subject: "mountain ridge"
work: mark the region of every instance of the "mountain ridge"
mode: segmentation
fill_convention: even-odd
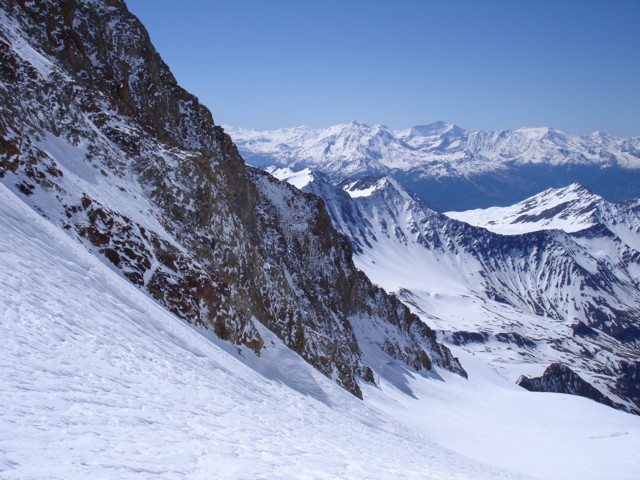
[[[323,197],[335,226],[350,239],[354,249],[356,265],[380,285],[395,293],[426,321],[436,326],[445,342],[463,347],[483,358],[514,382],[536,364],[541,368],[553,363],[566,363],[606,397],[605,403],[640,413],[640,398],[634,393],[637,383],[630,372],[640,363],[638,316],[640,309],[640,291],[636,276],[640,271],[640,254],[631,234],[640,227],[640,220],[632,205],[611,205],[576,183],[560,191],[579,201],[580,195],[588,194],[587,206],[597,199],[604,210],[613,212],[603,224],[602,217],[595,217],[592,223],[577,231],[550,230],[535,228],[505,235],[453,219],[429,209],[420,199],[410,194],[394,179],[387,177],[368,177],[332,183],[328,177],[307,172],[305,178],[312,178],[302,188]],[[535,211],[537,204],[534,199],[522,203]],[[285,178],[292,176],[283,169],[274,172]],[[549,190],[539,195],[547,198],[557,191]]]

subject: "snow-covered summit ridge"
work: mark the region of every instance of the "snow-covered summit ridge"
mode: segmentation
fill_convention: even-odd
[[[364,197],[372,196],[375,192],[385,189],[393,189],[402,195],[408,195],[404,188],[401,187],[396,180],[391,177],[388,176],[384,177],[370,177],[359,179],[347,180],[338,185],[353,198]]]
[[[450,122],[439,121],[428,124],[414,126],[407,129],[394,131],[396,137],[403,139],[405,142],[410,143],[411,139],[428,138],[432,138],[440,136],[455,137],[459,137],[464,135],[468,132],[462,128]]]
[[[630,231],[621,237],[631,241],[631,246],[637,250],[640,246],[640,242],[634,241],[632,236],[640,231],[640,217],[635,201],[619,204],[608,202],[581,184],[575,183],[563,188],[550,188],[539,194],[508,207],[495,207],[458,212],[447,212],[446,216],[477,226],[483,227],[500,234],[513,235],[544,230],[561,230],[568,233],[580,232],[601,224],[618,233],[622,233],[623,228]]]
[[[310,169],[306,168],[298,172],[286,167],[278,168],[280,167],[271,167],[264,170],[272,175],[282,181],[285,181],[299,189],[303,189],[307,185],[314,180],[314,174]]]

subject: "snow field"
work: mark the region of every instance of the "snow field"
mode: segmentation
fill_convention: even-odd
[[[365,402],[359,401],[319,374],[263,330],[268,345],[260,359],[193,329],[170,314],[63,233],[33,212],[2,185],[0,202],[0,479],[148,478],[301,478],[318,479],[351,478],[392,479],[575,478],[634,478],[640,466],[636,453],[640,444],[640,419],[576,397],[530,394],[510,384],[479,361],[458,350],[471,380],[441,372],[422,377],[385,358],[371,358],[380,385],[363,385]]]
[[[61,232],[31,211],[3,186],[0,190],[0,313],[0,479],[145,478],[361,478],[518,478],[449,451],[349,395],[280,345],[272,335],[263,359],[243,357],[227,345],[223,348],[168,313]],[[259,363],[262,374],[248,367]]]

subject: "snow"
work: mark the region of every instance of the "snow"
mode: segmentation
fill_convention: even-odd
[[[266,331],[260,331],[268,346],[260,358],[215,339],[211,332],[197,330],[177,319],[54,226],[36,214],[4,186],[0,185],[0,452],[0,476],[4,479],[59,478],[412,478],[419,479],[546,478],[634,478],[640,466],[640,419],[580,398],[529,393],[506,382],[477,360],[460,353],[471,380],[440,371],[428,376],[417,375],[381,358],[375,364],[386,364],[386,374],[376,370],[379,385],[363,385],[365,402],[359,401],[313,369]],[[407,385],[403,392],[390,382],[392,372]]]
[[[637,418],[618,412],[614,415],[612,410],[585,399],[566,395],[538,393],[523,395],[520,387],[507,384],[491,369],[461,349],[454,349],[454,354],[460,357],[469,374],[468,382],[448,373],[442,372],[444,381],[429,383],[411,380],[408,385],[415,397],[407,396],[399,397],[397,404],[388,403],[384,398],[371,400],[377,407],[404,422],[413,421],[416,426],[430,433],[430,438],[457,452],[490,464],[524,472],[534,478],[560,479],[607,478],[635,478],[637,454],[634,450]],[[612,459],[602,455],[602,449],[615,453]],[[430,414],[424,415],[425,402]]]
[[[0,471],[5,479],[114,477],[121,478],[212,478],[334,478],[338,477],[417,478],[492,478],[497,470],[452,453],[432,442],[417,442],[414,429],[406,431],[325,379],[271,336],[266,338],[273,345],[260,360],[265,376],[242,364],[240,354],[227,352],[168,313],[23,205],[4,186],[0,187],[0,257],[5,274],[0,278],[1,343],[0,354]]]
[[[36,144],[37,148],[53,160],[64,174],[57,181],[64,191],[76,193],[77,197],[87,195],[92,199],[134,220],[148,230],[157,232],[160,237],[174,244],[174,239],[166,230],[159,219],[152,213],[155,208],[149,201],[141,185],[126,167],[120,174],[112,171],[111,175],[105,176],[105,167],[101,162],[104,158],[92,158],[89,147],[97,143],[103,151],[103,155],[111,161],[123,165],[127,163],[123,153],[96,129],[97,137],[91,141],[84,139],[74,144],[70,141],[47,131],[43,132],[42,137]],[[51,201],[46,192],[37,189],[28,202],[47,217],[52,219],[60,217],[59,209],[60,205]],[[170,152],[159,149],[156,153],[158,157],[167,162],[175,161]],[[131,127],[126,124],[113,121],[110,126],[125,131]]]
[[[13,50],[26,62],[32,65],[32,66],[43,79],[48,79],[53,72],[55,67],[51,62],[26,42],[17,24],[9,17],[4,12],[0,12],[0,23],[6,27],[5,31],[11,44]]]
[[[370,125],[354,122],[322,128],[299,127],[260,131],[224,125],[248,163],[261,168],[274,165],[282,167],[310,168],[336,179],[380,175],[386,175],[392,172],[411,172],[420,178],[466,177],[483,173],[504,171],[515,165],[586,165],[602,167],[615,166],[630,169],[640,169],[640,159],[637,154],[638,140],[618,138],[604,135],[579,136],[548,128],[523,128],[510,131],[485,131],[469,132],[451,123],[440,122],[393,131],[383,125]]]
[[[344,190],[353,198],[368,197],[381,188],[383,188],[387,183],[387,178],[383,178],[378,181],[365,188],[359,188],[353,184],[349,184],[344,186]]]
[[[401,130],[394,132],[396,136],[401,138],[424,137],[433,137],[446,134],[463,134],[464,130],[452,123],[439,121],[426,125],[414,126],[408,129]]]
[[[265,170],[270,174],[282,181],[286,181],[300,190],[313,181],[313,175],[311,169],[303,169],[299,171],[294,171],[289,168],[280,168],[274,167]]]
[[[574,233],[583,231],[599,224],[604,225],[623,244],[636,251],[640,251],[640,218],[633,203],[625,204],[616,204],[608,202],[579,184],[575,183],[563,188],[553,188],[508,207],[493,207],[485,209],[477,209],[460,212],[445,212],[448,217],[504,235],[515,235],[544,230],[561,230],[567,233]],[[587,250],[598,258],[603,258],[615,251],[615,246],[605,239],[577,239],[584,246],[588,246]]]
[[[446,258],[413,242],[400,248],[397,241],[376,231],[374,234],[378,240],[374,248],[365,250],[354,258],[357,267],[366,272],[369,277],[389,291],[396,292],[401,289],[420,290],[427,292],[430,297],[439,297],[456,298],[465,294],[469,294],[468,281],[469,277],[480,271],[480,266],[469,256],[455,258]],[[459,273],[462,265],[469,275],[465,278]]]
[[[508,207],[492,207],[485,209],[478,209],[461,212],[445,212],[448,217],[473,225],[484,227],[491,231],[505,235],[514,235],[543,230],[557,229],[570,233],[580,231],[593,226],[596,222],[593,216],[595,204],[604,202],[602,198],[593,194],[577,183],[560,189],[549,189],[535,196]]]

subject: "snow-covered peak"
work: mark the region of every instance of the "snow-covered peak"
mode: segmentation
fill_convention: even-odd
[[[479,209],[462,212],[447,212],[446,216],[477,226],[481,226],[497,233],[511,235],[543,230],[557,229],[567,232],[576,232],[593,226],[597,221],[595,217],[599,206],[605,201],[583,186],[575,183],[563,188],[550,188],[539,194],[509,207],[493,207],[486,209]]]
[[[517,129],[512,133],[518,134],[533,140],[541,140],[550,136],[553,132],[557,132],[547,127],[524,127]]]
[[[583,206],[588,206],[592,209],[595,209],[598,203],[604,202],[603,198],[593,193],[588,187],[576,182],[565,187],[557,188],[550,188],[522,202],[523,206],[523,210],[534,206],[538,206],[546,208],[553,208],[560,204],[565,205],[568,201],[574,204],[578,203]]]
[[[342,189],[349,194],[352,198],[367,197],[372,195],[376,192],[384,189],[391,188],[406,193],[402,187],[393,179],[390,177],[372,178],[368,178],[353,180],[347,180],[341,184]]]
[[[412,200],[412,196],[398,181],[391,177],[368,177],[362,178],[346,179],[337,186],[352,198],[370,197],[379,192],[387,192],[395,198],[408,201]],[[300,170],[296,170],[286,167],[268,167],[265,170],[276,178],[302,190],[313,182],[319,182],[330,185],[332,183],[323,175],[308,168]]]
[[[614,138],[610,135],[606,133],[599,130],[598,130],[589,135],[590,139],[596,142],[604,143]]]
[[[478,209],[461,212],[447,212],[446,216],[477,226],[481,226],[497,233],[511,235],[543,230],[557,229],[570,233],[587,229],[599,223],[614,223],[607,220],[611,217],[611,210],[619,208],[606,201],[586,187],[578,183],[574,183],[564,188],[550,188],[539,194],[508,207],[493,207],[485,209]]]
[[[352,148],[357,149],[360,147],[369,147],[377,143],[383,143],[393,141],[393,134],[385,125],[368,125],[354,120],[347,124],[336,125],[323,130],[319,138],[329,142],[333,141],[336,146],[341,146],[347,149]]]
[[[414,126],[408,129],[396,132],[396,135],[401,138],[422,137],[430,137],[448,134],[450,135],[461,136],[465,134],[465,130],[452,123],[439,121],[424,125]]]

